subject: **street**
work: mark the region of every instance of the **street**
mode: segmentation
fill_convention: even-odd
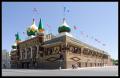
[[[2,69],[2,76],[118,76],[118,66],[106,66],[102,67],[87,67],[83,68],[71,69],[61,69],[51,70],[47,70],[35,69],[37,70],[31,69]]]

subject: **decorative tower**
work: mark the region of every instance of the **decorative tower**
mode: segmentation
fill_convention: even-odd
[[[31,37],[36,35],[38,27],[37,29],[37,26],[35,24],[35,20],[33,18],[33,23],[32,24],[27,30],[27,34],[30,38],[31,35]]]
[[[12,45],[12,49],[15,50],[17,49],[17,44],[21,42],[21,40],[19,36],[18,31],[17,34],[15,34],[16,39],[14,44]]]
[[[59,26],[58,31],[60,34],[59,33],[60,37],[62,35],[67,35],[71,37],[73,36],[70,34],[70,32],[71,30],[69,26],[66,22],[65,18],[63,18],[63,24]]]
[[[15,42],[12,46],[12,50],[16,50],[17,48],[17,44]]]
[[[21,40],[19,36],[18,31],[16,35],[15,33],[16,41],[17,44],[21,42]]]
[[[44,33],[44,29],[42,23],[40,18],[40,20],[38,28],[38,33]]]
[[[44,39],[45,35],[44,37],[44,31],[45,31],[43,27],[41,19],[40,18],[38,29],[37,35],[38,35],[40,42],[44,42],[45,38]]]

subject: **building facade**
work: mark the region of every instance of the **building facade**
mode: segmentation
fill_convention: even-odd
[[[12,68],[31,68],[36,69],[34,68],[41,69],[57,69],[61,68],[63,69],[72,68],[72,66],[83,67],[91,67],[104,66],[108,66],[112,65],[112,63],[110,55],[106,52],[102,50],[96,48],[92,46],[80,41],[73,37],[70,33],[71,29],[70,28],[67,24],[65,20],[66,19],[63,19],[63,23],[58,29],[59,35],[55,36],[51,34],[45,34],[44,31],[41,20],[40,21],[38,28],[36,27],[34,19],[32,25],[27,32],[29,39],[22,41],[20,39],[18,33],[16,36],[16,45],[13,45],[12,48],[15,49],[11,51],[11,64]]]

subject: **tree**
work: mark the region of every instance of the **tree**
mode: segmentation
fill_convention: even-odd
[[[112,59],[113,65],[118,65],[118,60]]]

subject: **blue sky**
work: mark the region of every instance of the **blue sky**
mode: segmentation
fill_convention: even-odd
[[[65,17],[68,24],[71,28],[72,29],[71,34],[72,34],[78,39],[93,46],[106,51],[110,54],[112,58],[117,59],[118,59],[118,3],[116,2],[2,2],[2,49],[6,49],[9,51],[11,51],[11,45],[14,44],[15,40],[15,33],[19,32],[19,34],[22,40],[23,40],[28,36],[22,32],[26,32],[26,28],[30,26],[32,23],[32,19],[35,18],[36,24],[38,27],[39,19],[41,18],[45,29],[48,33],[52,33],[51,32],[55,35],[59,34],[58,33],[58,27],[62,24],[62,20],[64,16]],[[63,8],[65,5],[66,9],[69,9],[69,12],[64,13]],[[80,28],[78,30],[74,30],[73,25],[74,27],[74,25]],[[99,43],[94,40],[96,38],[102,42],[100,43]],[[37,12],[33,12],[33,8],[37,8]],[[52,28],[49,28],[45,25],[48,23],[51,27]],[[86,35],[79,34],[83,31],[85,34]],[[107,44],[104,46],[101,43]],[[93,39],[90,38],[93,36]],[[88,35],[88,37],[85,36]]]

